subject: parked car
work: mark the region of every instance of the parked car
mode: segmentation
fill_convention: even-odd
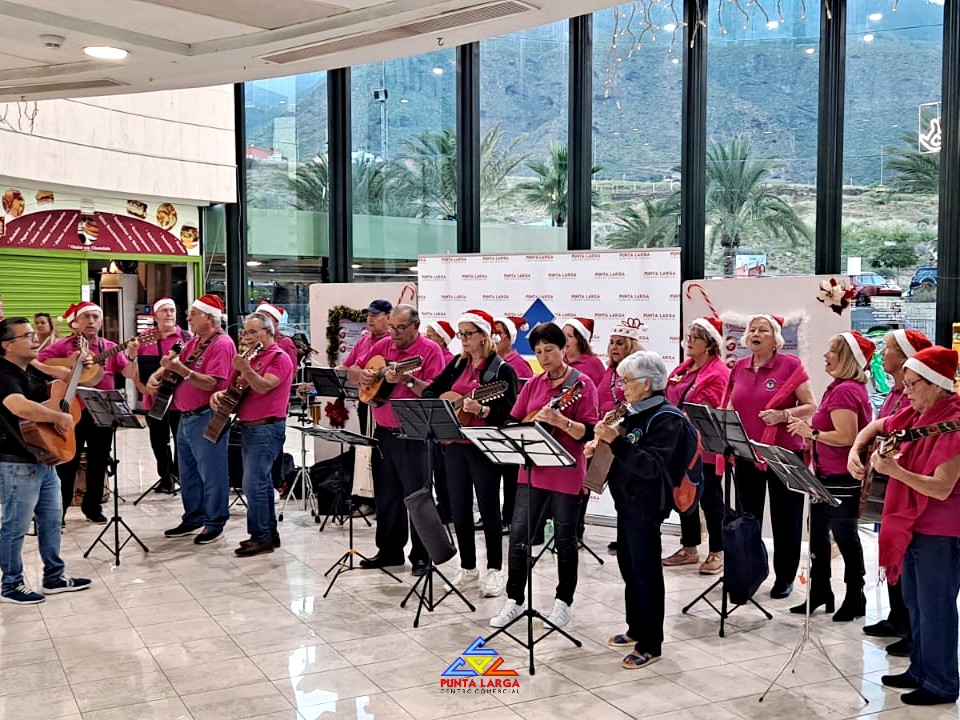
[[[909,286],[908,294],[913,295],[914,291],[919,288],[935,288],[937,284],[937,266],[919,266],[911,279]]]
[[[870,298],[880,296],[887,296],[898,297],[902,296],[902,289],[896,284],[877,273],[871,272],[865,272],[848,276],[855,287],[855,301],[858,306],[870,305]]]

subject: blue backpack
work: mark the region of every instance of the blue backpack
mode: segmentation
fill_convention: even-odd
[[[683,458],[682,470],[677,477],[671,477],[667,467],[664,472],[664,510],[673,509],[683,516],[697,512],[704,485],[702,458],[702,446],[700,433],[679,409],[671,405],[666,405],[657,411],[648,419],[645,434],[649,433],[650,425],[657,416],[668,413],[680,416],[681,422],[680,450]]]

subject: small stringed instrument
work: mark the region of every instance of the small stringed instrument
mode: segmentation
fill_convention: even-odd
[[[461,425],[468,425],[475,416],[462,410],[465,398],[471,398],[481,404],[485,404],[504,395],[509,387],[507,381],[497,381],[476,388],[464,396],[452,390],[439,395],[441,399],[450,401]]]
[[[860,501],[861,509],[860,515],[863,519],[876,522],[881,520],[883,505],[887,488],[889,477],[875,472],[869,461],[875,451],[880,457],[898,459],[900,456],[899,447],[907,438],[907,430],[902,430],[887,436],[879,436],[868,446],[864,460],[866,467],[865,479],[862,485]]]
[[[94,387],[102,381],[104,374],[104,365],[108,359],[124,351],[126,344],[134,340],[143,343],[153,342],[159,339],[159,330],[151,329],[135,337],[123,344],[96,354],[92,356],[92,364],[84,365],[80,359],[89,355],[89,349],[69,356],[65,358],[51,358],[43,362],[48,365],[72,368],[77,364],[81,365],[83,369],[78,384],[85,387]]]
[[[598,494],[602,494],[606,485],[607,478],[614,459],[615,458],[608,442],[597,442],[594,453],[589,462],[584,483],[584,487]],[[618,405],[615,409],[607,413],[601,423],[608,427],[618,427],[626,416],[628,406],[624,403]]]
[[[58,465],[72,460],[76,453],[76,435],[74,431],[63,433],[54,423],[38,422],[22,419],[19,424],[24,443],[40,463],[47,465]],[[42,405],[56,411],[70,414],[76,423],[80,421],[82,411],[79,402],[75,395],[83,370],[83,364],[78,362],[74,366],[68,384],[58,379],[48,383],[50,397]],[[80,342],[80,357],[88,352],[87,340],[81,337]]]
[[[203,437],[213,443],[218,443],[230,425],[231,415],[236,412],[249,391],[249,384],[241,375],[239,371],[234,370],[220,400],[219,409],[215,410],[204,432]],[[263,348],[262,343],[257,343],[241,352],[240,356],[248,361],[255,357]]]
[[[176,373],[168,370],[163,373],[160,386],[155,394],[153,403],[148,413],[148,417],[157,420],[161,420],[165,415],[171,404],[176,388],[180,385],[184,378]],[[183,347],[183,343],[177,342],[171,348],[171,352],[178,355]]]
[[[367,363],[364,369],[376,371],[376,377],[368,384],[361,383],[358,388],[358,394],[361,401],[369,404],[374,407],[382,406],[387,402],[395,384],[385,382],[385,374],[391,370],[396,373],[405,374],[413,372],[422,366],[423,358],[418,356],[390,364],[381,355],[375,355]]]
[[[576,382],[547,404],[545,408],[561,411],[573,405],[583,394],[584,384],[582,380],[577,380]],[[525,423],[532,422],[540,411],[539,409],[528,414],[524,419]]]

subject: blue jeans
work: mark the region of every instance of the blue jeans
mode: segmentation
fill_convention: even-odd
[[[270,542],[277,528],[272,471],[272,466],[282,447],[285,437],[285,421],[274,423],[257,427],[243,427],[242,433],[243,491],[247,501],[247,530],[253,542]]]
[[[228,503],[229,495],[228,462],[227,454],[229,433],[224,433],[220,441],[214,444],[204,438],[203,434],[213,412],[209,409],[199,414],[182,416],[177,432],[178,464],[182,500],[184,508],[182,522],[188,526],[203,527],[213,532],[222,530],[229,516]]]
[[[36,517],[39,550],[44,566],[44,582],[51,584],[64,574],[65,566],[60,556],[62,509],[59,478],[52,465],[0,462],[0,502],[2,506],[2,523],[0,527],[0,568],[2,572],[2,591],[11,591],[23,582],[23,568],[21,554],[24,538],[32,518]]]
[[[913,639],[911,662],[907,672],[924,689],[939,696],[957,699],[960,688],[957,659],[958,625],[957,597],[960,590],[960,538],[956,537],[914,534],[906,553],[901,581],[904,600],[908,611]]]

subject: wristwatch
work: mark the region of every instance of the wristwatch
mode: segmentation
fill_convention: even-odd
[[[813,439],[816,440],[820,434],[820,430],[814,428],[814,429],[811,430],[811,434]]]

